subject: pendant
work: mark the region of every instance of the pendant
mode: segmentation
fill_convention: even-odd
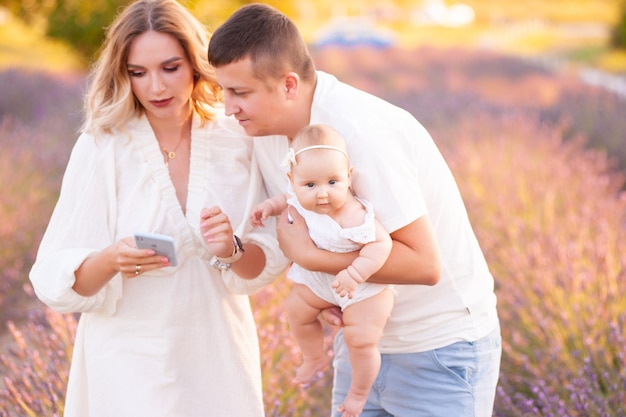
[[[177,154],[173,151],[169,151],[167,154],[167,157],[170,159],[174,159],[176,155]]]

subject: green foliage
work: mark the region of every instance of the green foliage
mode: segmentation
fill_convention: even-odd
[[[91,59],[98,49],[102,41],[105,29],[112,21],[120,9],[130,3],[131,0],[110,0],[90,1],[68,0],[3,0],[4,6],[16,15],[41,32],[53,38],[61,40],[76,48],[85,58]],[[494,0],[468,0],[467,4],[473,7],[476,13],[477,27],[484,29],[499,21],[510,22],[524,22],[530,19],[544,19],[557,22],[585,22],[589,21],[606,23],[614,21],[618,0],[582,1],[567,0],[544,2],[529,0],[517,2],[505,2]],[[308,27],[314,30],[318,28],[338,10],[336,2],[329,0],[314,0],[312,4],[291,0],[265,0],[264,2],[277,8],[295,20],[303,28]],[[212,31],[238,8],[246,4],[253,3],[253,0],[224,0],[217,2],[198,0],[179,0],[187,7]],[[366,14],[375,12],[381,3],[373,0],[343,2],[341,10],[348,14]],[[409,31],[417,29],[406,25],[409,9],[417,7],[417,3],[405,0],[392,0],[389,5],[400,9],[393,23]],[[624,46],[623,20],[616,28],[614,38],[618,47]],[[436,38],[445,37],[457,32],[444,29]],[[310,16],[311,10],[315,10],[314,16]]]
[[[92,57],[96,52],[104,40],[104,31],[114,18],[120,8],[125,2],[121,0],[102,0],[89,2],[70,0],[57,0],[57,7],[52,10],[48,16],[48,35],[54,38],[61,39],[71,44],[82,54],[86,57]]]
[[[71,45],[86,59],[93,59],[104,39],[105,30],[112,22],[120,10],[132,2],[132,0],[108,0],[90,1],[68,0],[31,0],[27,1],[5,0],[7,8],[17,16],[41,32],[52,38],[61,40]],[[212,2],[195,0],[179,1],[191,10],[202,23],[206,24],[208,28],[214,29],[233,12],[241,6],[253,2],[244,0],[223,0],[219,2]],[[294,10],[293,2],[277,1],[266,2],[290,15]]]
[[[6,7],[16,15],[36,30],[43,34],[70,44],[86,58],[91,58],[99,48],[104,38],[104,31],[114,18],[120,8],[126,4],[128,0],[109,0],[89,1],[67,0],[33,0],[23,1],[7,0]]]
[[[621,9],[621,13],[619,18],[617,22],[613,28],[611,34],[611,46],[618,48],[626,49],[626,1],[624,1]]]
[[[85,59],[66,43],[45,36],[32,25],[28,25],[22,20],[12,15],[3,15],[0,19],[4,19],[0,25],[0,69],[19,67],[23,69],[31,68],[40,71],[44,68],[48,71],[55,72],[76,72],[83,71],[85,67]]]

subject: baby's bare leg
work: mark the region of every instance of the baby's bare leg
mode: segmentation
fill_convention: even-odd
[[[288,296],[285,304],[291,331],[302,352],[302,364],[298,369],[293,382],[297,384],[308,384],[316,374],[327,366],[328,358],[324,350],[324,338],[323,329],[318,317],[321,310],[333,305],[319,298],[307,286],[300,284],[295,284]]]
[[[352,379],[349,391],[338,411],[343,412],[342,417],[354,417],[359,416],[368,397],[371,387],[379,372],[381,359],[377,346],[393,305],[393,295],[390,290],[386,289],[374,296],[358,302],[346,308],[343,315],[344,325],[343,336],[349,352],[352,369]]]

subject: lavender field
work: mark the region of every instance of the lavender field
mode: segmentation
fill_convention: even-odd
[[[540,416],[611,417],[626,416],[626,130],[626,101],[600,89],[589,87],[568,74],[554,74],[511,57],[459,49],[376,50],[327,48],[314,51],[318,67],[409,110],[432,132],[457,178],[474,226],[495,278],[503,333],[503,360],[494,416],[501,417]],[[0,352],[0,416],[61,416],[76,316],[53,313],[37,301],[28,287],[27,274],[58,193],[62,172],[77,134],[83,78],[16,71],[0,72],[0,177],[5,190],[0,196],[0,324],[0,337],[4,344]],[[332,371],[327,371],[304,392],[289,383],[299,359],[297,348],[290,336],[281,303],[290,285],[282,278],[252,298],[261,344],[267,417],[316,416],[328,415]]]

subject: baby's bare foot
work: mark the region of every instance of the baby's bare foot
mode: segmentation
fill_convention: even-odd
[[[325,369],[328,363],[328,359],[325,357],[313,360],[304,360],[302,364],[298,369],[295,377],[293,381],[295,384],[304,385],[308,384],[314,377],[317,373]]]
[[[344,400],[343,404],[338,407],[338,411],[342,413],[342,417],[357,417],[360,415],[367,400],[367,395],[362,395],[356,394],[350,391]]]

